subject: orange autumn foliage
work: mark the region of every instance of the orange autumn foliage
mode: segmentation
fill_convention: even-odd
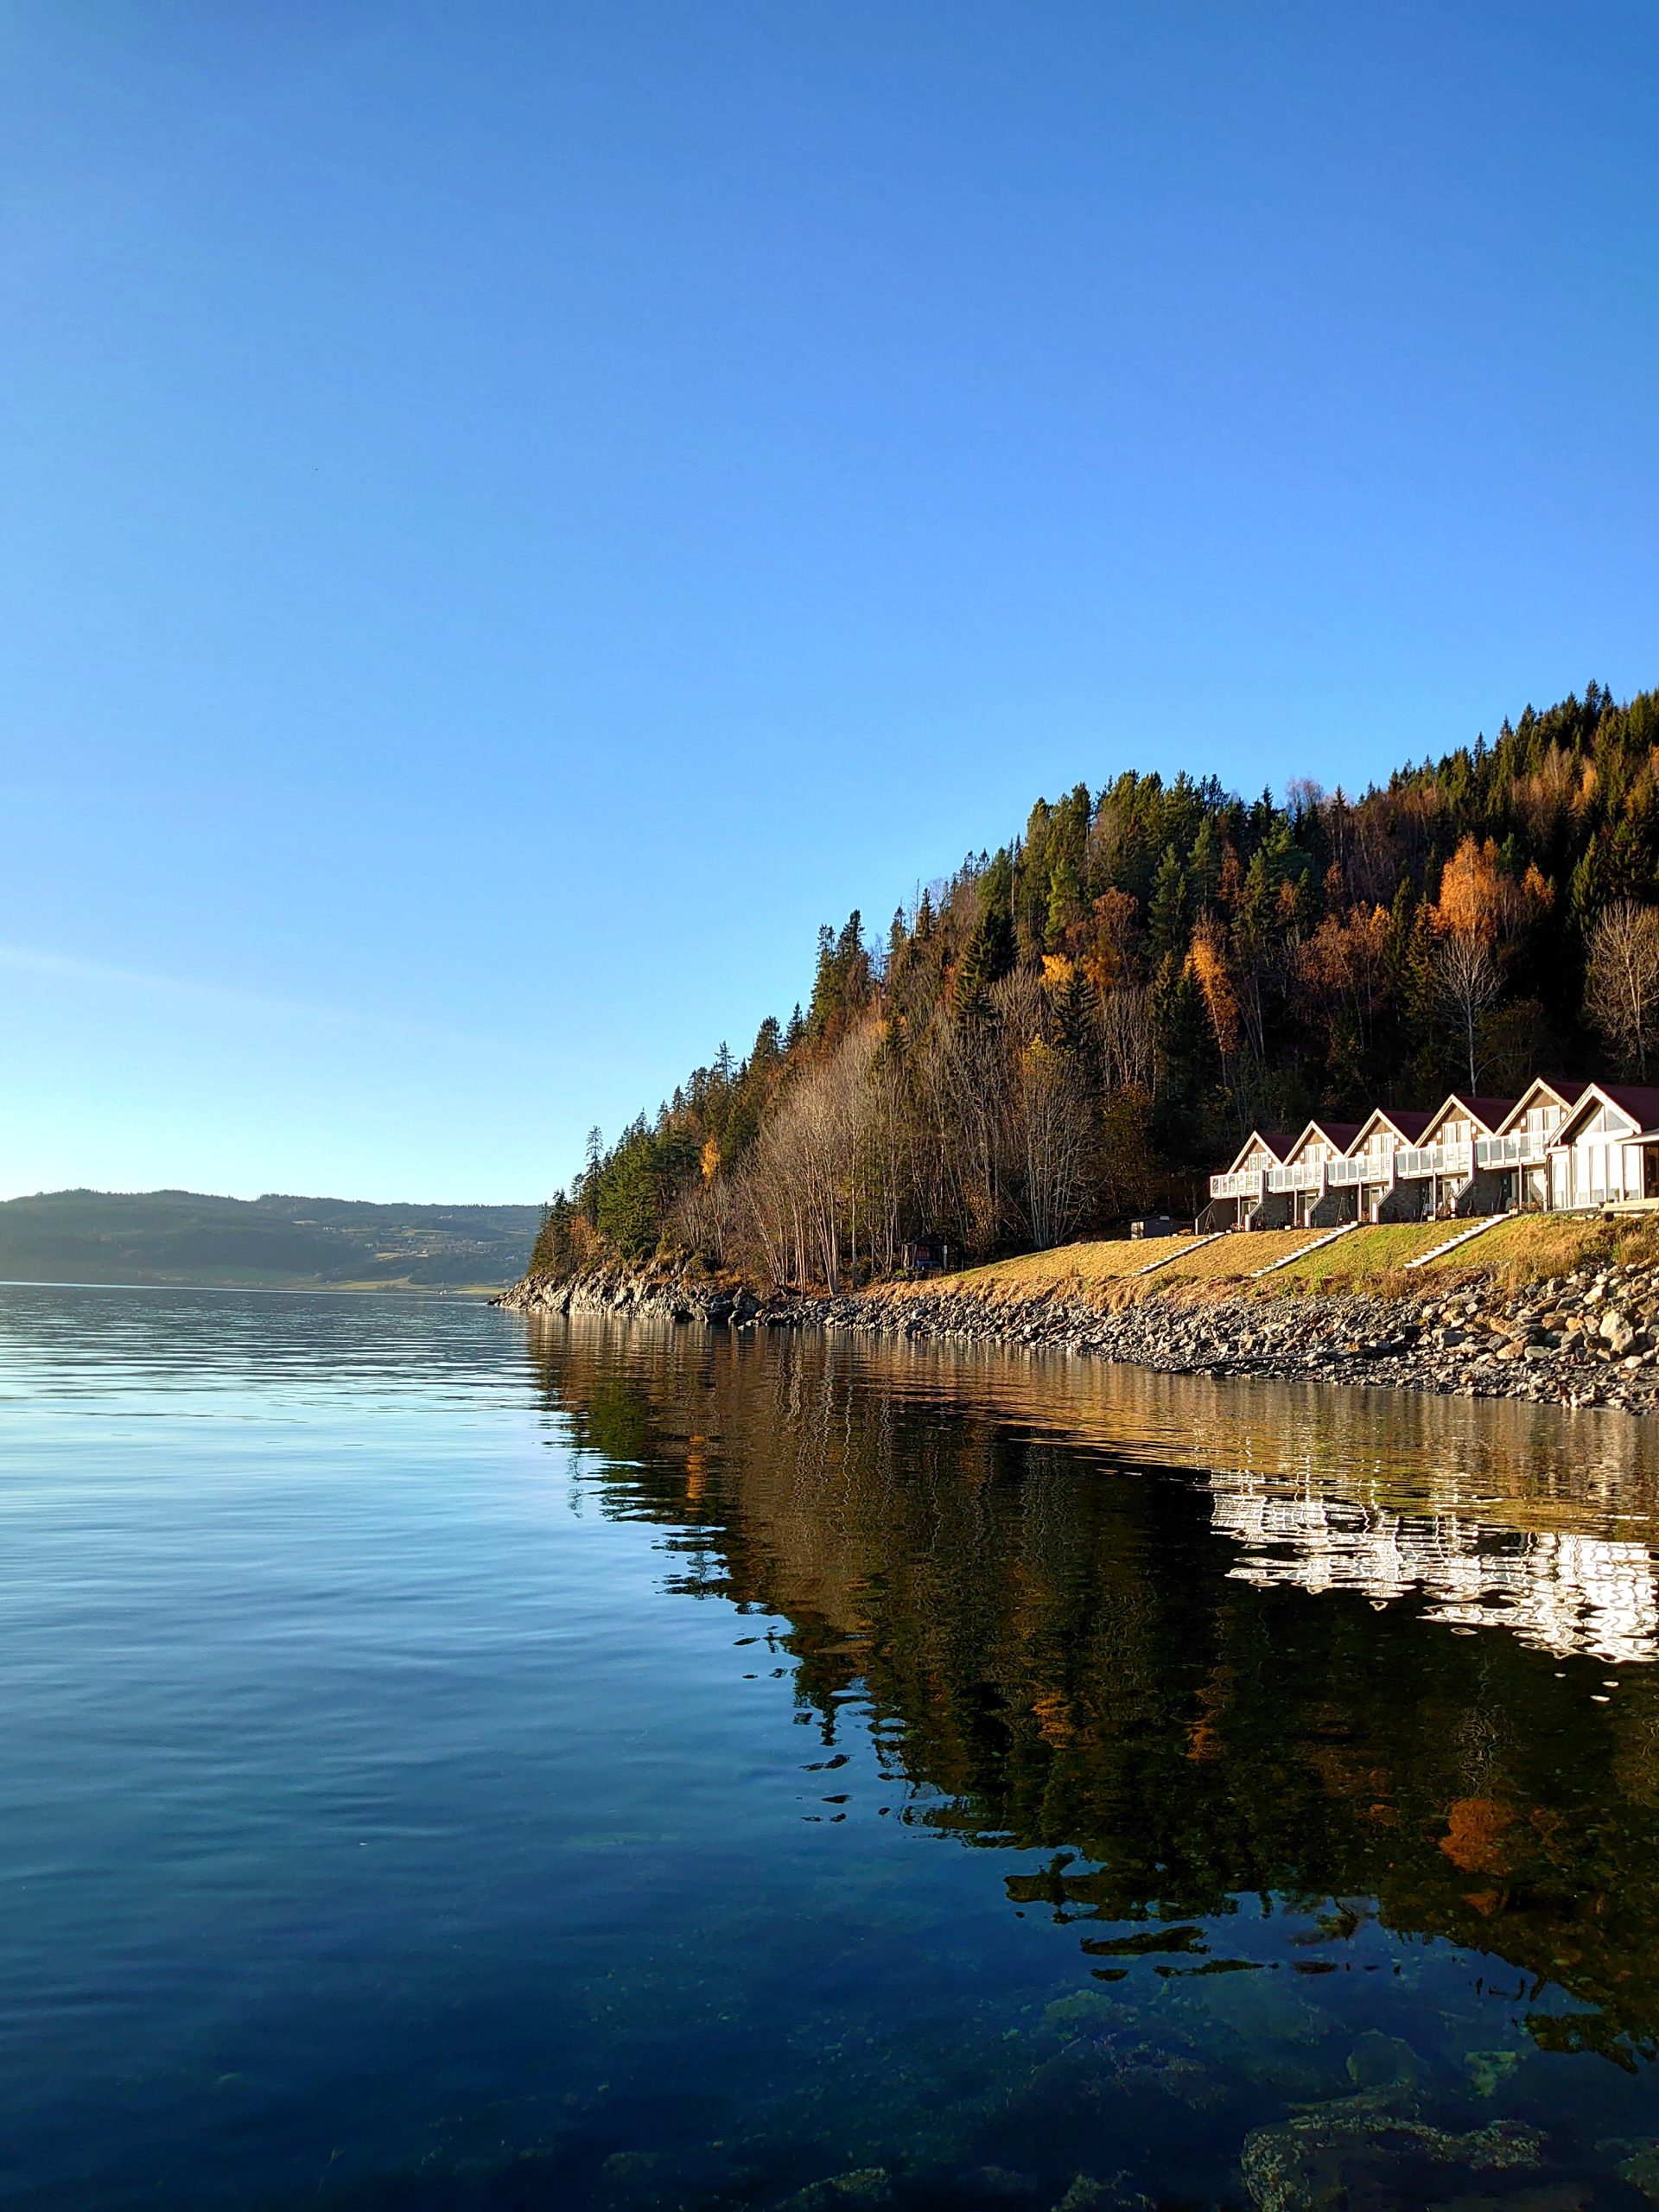
[[[1227,970],[1220,931],[1212,919],[1205,916],[1195,928],[1186,965],[1204,995],[1218,1049],[1224,1058],[1230,1058],[1236,1051],[1239,1039],[1239,1005]]]
[[[1442,873],[1439,899],[1431,910],[1431,924],[1442,934],[1490,944],[1496,942],[1513,899],[1513,888],[1498,869],[1496,842],[1489,837],[1482,846],[1471,835],[1465,836]]]
[[[1511,1859],[1507,1836],[1516,1818],[1514,1809],[1491,1799],[1474,1796],[1457,1800],[1447,1808],[1448,1834],[1440,1840],[1440,1849],[1461,1872],[1498,1876],[1507,1872]]]

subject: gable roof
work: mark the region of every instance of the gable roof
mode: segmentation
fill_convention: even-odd
[[[1433,1117],[1424,1110],[1379,1107],[1374,1109],[1361,1126],[1351,1150],[1356,1151],[1377,1124],[1382,1124],[1393,1129],[1407,1146],[1415,1146]]]
[[[1455,1109],[1474,1121],[1485,1134],[1494,1134],[1512,1113],[1518,1101],[1454,1092],[1446,1098],[1429,1118],[1426,1128],[1433,1130]]]
[[[1546,1094],[1554,1098],[1567,1110],[1571,1110],[1589,1086],[1584,1080],[1573,1079],[1557,1080],[1540,1077],[1529,1084],[1511,1109],[1504,1124],[1504,1130],[1522,1118],[1541,1094]]]
[[[1315,1118],[1308,1122],[1294,1139],[1287,1159],[1300,1151],[1312,1135],[1319,1135],[1331,1144],[1338,1154],[1346,1154],[1359,1133],[1361,1124]]]
[[[1554,1142],[1570,1141],[1571,1134],[1589,1113],[1602,1104],[1610,1104],[1628,1116],[1642,1134],[1659,1131],[1659,1087],[1627,1085],[1621,1084],[1587,1084],[1557,1130]]]
[[[1258,1146],[1263,1147],[1281,1162],[1284,1160],[1294,1140],[1289,1133],[1260,1131],[1253,1129],[1233,1159],[1228,1172],[1236,1173],[1245,1160]]]

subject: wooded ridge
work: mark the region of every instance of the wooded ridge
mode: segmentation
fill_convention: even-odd
[[[911,1241],[930,1236],[964,1259],[1049,1245],[1152,1206],[1192,1213],[1208,1173],[1253,1127],[1297,1128],[1316,1113],[1347,1117],[1375,1103],[1432,1108],[1454,1084],[1508,1094],[1537,1074],[1644,1076],[1659,1045],[1659,692],[1619,703],[1596,685],[1353,798],[1306,782],[1249,801],[1211,779],[1135,772],[1035,804],[1017,842],[966,859],[872,939],[857,913],[821,933],[810,999],[784,1023],[768,1018],[742,1058],[726,1047],[608,1146],[594,1130],[585,1170],[546,1210],[532,1266],[547,1274],[611,1256],[683,1255],[766,1281],[840,1287],[903,1272]]]
[[[540,1216],[536,1207],[395,1205],[275,1195],[248,1200],[174,1191],[119,1194],[79,1189],[0,1202],[0,1277],[11,1281],[162,1284],[282,1288],[368,1287],[447,1290],[493,1287],[520,1273]]]

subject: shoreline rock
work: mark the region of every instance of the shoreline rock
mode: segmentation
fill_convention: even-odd
[[[979,1295],[960,1287],[902,1284],[825,1297],[696,1279],[669,1268],[607,1267],[563,1280],[527,1278],[495,1302],[522,1313],[620,1316],[718,1326],[819,1327],[925,1341],[1059,1352],[1171,1373],[1369,1385],[1646,1413],[1659,1410],[1659,1268],[1593,1262],[1509,1294],[1488,1278],[1398,1299],[1363,1293],[1237,1295],[1201,1301],[1157,1292],[1113,1307],[1040,1289],[1026,1296]]]

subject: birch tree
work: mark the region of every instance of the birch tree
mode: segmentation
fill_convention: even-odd
[[[1646,1082],[1649,1053],[1659,1031],[1659,910],[1623,900],[1604,911],[1593,925],[1589,936],[1586,1001],[1588,1016],[1619,1057]]]

